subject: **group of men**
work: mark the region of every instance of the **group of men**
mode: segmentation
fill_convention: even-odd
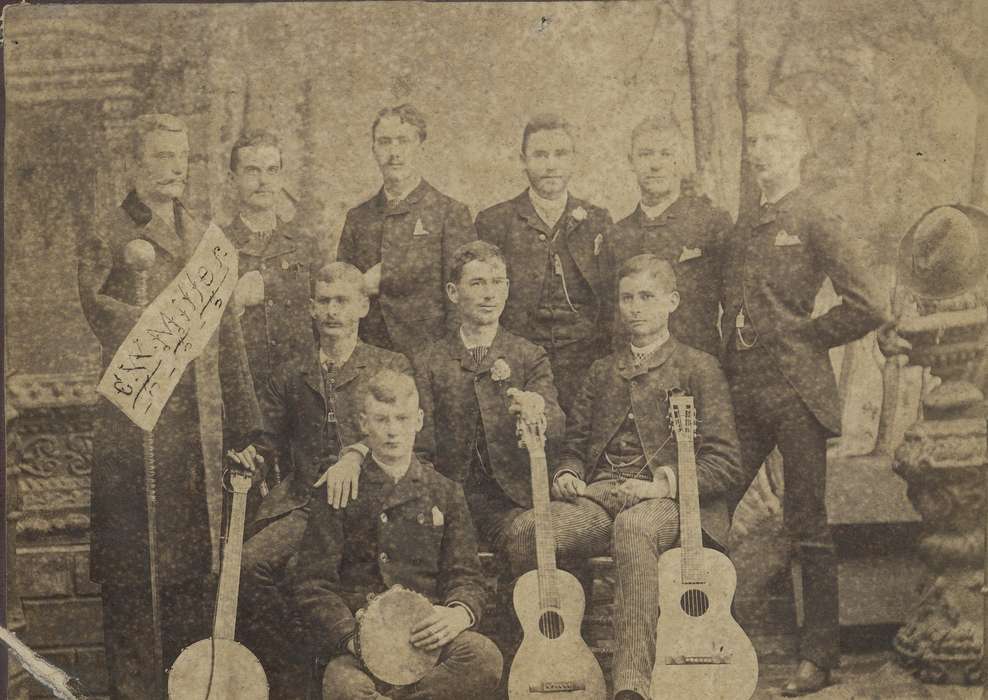
[[[810,146],[801,117],[786,106],[772,104],[747,116],[747,152],[762,193],[762,204],[736,222],[691,187],[684,135],[671,122],[649,118],[632,131],[628,158],[642,191],[639,207],[615,225],[607,211],[568,193],[579,147],[571,124],[552,114],[530,119],[521,137],[520,160],[529,186],[516,197],[470,217],[469,209],[423,180],[418,162],[428,138],[425,118],[409,104],[380,111],[370,128],[371,147],[384,179],[378,194],[348,212],[334,263],[320,260],[314,239],[275,215],[284,164],[277,140],[269,133],[246,134],[233,147],[229,168],[242,207],[226,232],[240,251],[240,282],[212,349],[193,362],[161,417],[175,422],[157,456],[163,484],[157,527],[165,664],[186,644],[208,635],[210,532],[216,528],[203,496],[203,470],[220,469],[216,441],[233,450],[238,463],[273,488],[252,509],[245,548],[238,633],[266,668],[275,697],[293,697],[316,660],[324,665],[324,698],[495,698],[503,667],[501,650],[476,630],[486,605],[477,541],[494,551],[509,581],[535,567],[535,525],[528,454],[518,443],[516,421],[545,421],[556,548],[563,563],[611,553],[617,570],[615,699],[648,698],[658,610],[657,558],[679,539],[677,450],[667,419],[669,391],[693,395],[698,414],[697,479],[708,546],[725,548],[731,515],[768,453],[777,446],[784,458],[786,529],[802,564],[804,613],[797,667],[783,694],[802,695],[824,688],[838,659],[837,567],[824,504],[826,440],[840,432],[838,394],[827,352],[880,326],[885,315],[857,242],[800,181],[800,165]],[[108,359],[142,311],[121,249],[134,237],[151,241],[158,254],[148,282],[151,299],[178,271],[202,232],[180,202],[187,174],[188,136],[175,118],[155,114],[138,120],[134,142],[135,188],[80,247],[79,286],[83,307]],[[93,576],[103,584],[107,653],[115,697],[145,697],[155,681],[140,653],[148,634],[147,532],[139,431],[104,404],[95,438]],[[416,684],[391,688],[363,668],[354,636],[357,611],[395,583],[414,589],[434,602],[434,612],[410,632],[413,646],[440,652],[438,665]],[[819,317],[811,317],[816,294],[828,276],[842,301]]]

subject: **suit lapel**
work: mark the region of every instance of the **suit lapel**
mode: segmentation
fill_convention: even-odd
[[[325,401],[325,390],[323,385],[321,364],[319,358],[318,349],[316,349],[309,363],[301,372],[305,382],[309,387]]]
[[[367,345],[359,340],[349,359],[337,370],[336,381],[336,387],[341,388],[358,377],[363,369],[367,366],[368,362],[367,353]]]
[[[528,226],[540,233],[541,233],[551,238],[552,233],[552,229],[543,221],[536,211],[529,195],[528,190],[525,190],[515,201],[515,206],[518,216],[527,222]]]
[[[591,285],[595,286],[597,279],[597,268],[594,241],[588,239],[591,232],[586,219],[579,221],[573,217],[572,213],[575,209],[582,208],[587,211],[583,203],[570,195],[560,224],[560,237],[564,239],[568,250],[580,272]]]
[[[419,497],[425,492],[425,479],[424,468],[413,453],[407,473],[395,484],[393,490],[384,498],[381,509],[386,510]]]
[[[140,235],[156,244],[175,259],[181,259],[185,258],[183,242],[177,233],[175,227],[182,224],[178,221],[168,222],[153,214],[150,208],[142,202],[135,191],[130,191],[120,206],[133,223],[140,228]],[[177,209],[173,209],[177,214]]]

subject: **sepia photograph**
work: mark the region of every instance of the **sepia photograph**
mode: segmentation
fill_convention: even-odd
[[[988,2],[984,0],[643,0],[515,2],[340,0],[323,2],[41,2],[3,7],[3,499],[1,696],[15,700],[566,700],[972,700],[988,698]]]

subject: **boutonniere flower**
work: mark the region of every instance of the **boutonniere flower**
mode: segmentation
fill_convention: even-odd
[[[586,210],[581,206],[574,209],[571,213],[572,218],[577,222],[581,222],[585,220],[588,215]]]
[[[493,364],[491,370],[491,377],[494,382],[501,382],[507,380],[511,375],[511,370],[509,364],[502,358],[498,358]]]

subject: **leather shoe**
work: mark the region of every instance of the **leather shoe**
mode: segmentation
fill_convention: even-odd
[[[803,659],[800,663],[795,674],[783,688],[780,694],[785,697],[796,697],[816,693],[829,685],[831,681],[829,669],[821,668],[811,661]]]

